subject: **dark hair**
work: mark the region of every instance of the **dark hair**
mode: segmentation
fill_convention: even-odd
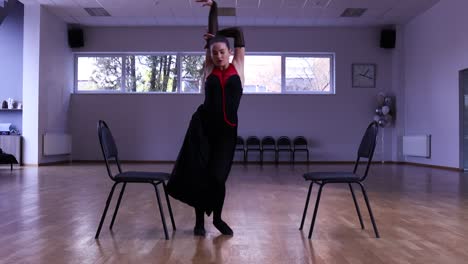
[[[228,40],[225,36],[219,35],[215,35],[214,37],[209,40],[209,45],[210,49],[211,47],[214,43],[225,43],[228,49],[230,49],[230,45]]]

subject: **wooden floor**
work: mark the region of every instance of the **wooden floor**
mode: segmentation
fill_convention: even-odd
[[[110,215],[106,220],[99,240],[93,239],[111,184],[102,163],[38,167],[17,167],[11,172],[8,166],[0,166],[0,263],[341,263],[468,263],[468,175],[459,172],[403,165],[377,164],[372,166],[366,185],[381,237],[375,238],[361,192],[356,192],[367,229],[361,231],[348,187],[339,185],[327,185],[324,189],[316,226],[311,240],[307,239],[313,206],[318,188],[314,190],[304,231],[298,231],[308,186],[301,176],[305,171],[334,170],[349,170],[351,165],[263,165],[234,165],[228,182],[224,218],[234,229],[234,237],[221,236],[211,223],[211,219],[206,219],[207,237],[193,237],[194,214],[191,208],[175,200],[172,204],[178,229],[173,234],[170,228],[171,240],[165,240],[154,191],[151,185],[138,184],[128,185],[113,231],[109,231]],[[171,171],[172,164],[125,164],[124,169]],[[171,222],[166,214],[169,228]]]

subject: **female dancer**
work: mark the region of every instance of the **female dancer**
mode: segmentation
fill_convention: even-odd
[[[222,220],[222,213],[225,196],[225,184],[230,171],[235,150],[237,135],[237,112],[242,94],[242,86],[244,78],[244,63],[245,47],[242,29],[236,27],[228,28],[218,31],[217,12],[217,5],[215,1],[209,0],[195,0],[205,6],[210,6],[208,32],[203,36],[207,42],[205,47],[206,51],[205,72],[205,98],[204,102],[193,115],[190,124],[168,185],[168,190],[170,195],[194,207],[196,215],[194,234],[200,236],[205,236],[204,221],[204,213],[210,215],[213,211],[213,224],[223,235],[233,235],[232,229]],[[227,38],[234,38],[234,52],[231,48]],[[232,53],[235,53],[231,64],[229,60]]]

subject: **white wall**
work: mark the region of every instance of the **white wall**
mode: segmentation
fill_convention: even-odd
[[[390,91],[393,86],[393,51],[379,48],[380,28],[274,28],[244,28],[247,51],[278,52],[336,52],[336,95],[244,95],[239,110],[239,135],[246,136],[284,135],[292,137],[302,135],[308,138],[311,144],[311,161],[351,161],[355,159],[356,150],[365,127],[372,119],[376,105],[376,96],[379,91]],[[113,95],[73,94],[72,98],[70,123],[73,133],[73,160],[88,160],[101,159],[97,137],[96,124],[98,119],[105,119],[113,131],[119,146],[122,160],[175,160],[191,115],[197,105],[203,101],[203,95],[173,95],[167,94]],[[76,51],[85,52],[139,52],[162,51],[201,51],[204,44],[202,37],[205,28],[174,27],[170,28],[123,28],[86,28],[85,33],[85,47]],[[359,62],[377,63],[377,89],[351,88],[351,64]],[[390,143],[386,149],[388,159],[393,158],[392,149],[393,129],[387,129],[386,136]]]
[[[69,132],[68,124],[70,95],[73,90],[73,54],[68,46],[67,35],[67,25],[53,14],[43,8],[41,17],[40,62],[39,105],[39,138],[40,154],[39,163],[47,163],[57,161],[67,160],[68,156],[43,156],[42,147],[42,142],[43,136],[46,132],[65,133]]]
[[[40,48],[40,24],[41,8],[39,4],[31,3],[24,4],[24,34],[23,57],[23,143],[23,164],[38,164],[39,158],[39,120],[38,116],[39,110],[39,92]]]
[[[427,11],[406,25],[404,32],[405,46],[405,66],[406,70],[405,83],[405,134],[432,134],[432,155],[430,159],[420,158],[407,158],[407,161],[435,165],[454,167],[459,167],[459,71],[468,67],[468,37],[466,33],[468,1],[464,0],[443,0]]]
[[[68,105],[73,77],[73,56],[67,45],[67,31],[66,24],[51,14],[44,8],[34,3],[26,3],[25,8],[24,38],[23,87],[24,100],[23,121],[23,130],[24,143],[23,152],[25,164],[38,164],[66,160],[65,156],[51,157],[43,157],[42,152],[42,135],[46,132],[68,132]]]

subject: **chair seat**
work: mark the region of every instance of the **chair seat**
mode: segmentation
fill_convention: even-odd
[[[115,177],[116,182],[117,181],[124,182],[145,182],[162,181],[169,180],[170,176],[170,174],[169,173],[161,172],[153,172],[133,171],[128,171],[117,174]]]
[[[0,164],[18,164],[18,162],[14,156],[10,154],[2,153],[0,153]]]
[[[351,172],[311,172],[303,174],[303,176],[305,180],[314,181],[318,181],[337,182],[355,182],[360,180],[360,176],[357,175]]]

